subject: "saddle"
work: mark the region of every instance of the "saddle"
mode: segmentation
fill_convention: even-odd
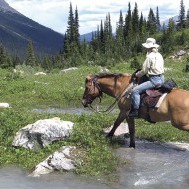
[[[174,80],[168,80],[164,82],[164,84],[159,87],[152,89],[147,90],[143,93],[141,95],[141,106],[147,106],[149,108],[155,108],[155,107],[158,102],[160,98],[163,94],[171,92],[171,90],[177,86],[177,85]]]

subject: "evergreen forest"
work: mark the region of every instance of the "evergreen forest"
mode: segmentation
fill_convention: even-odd
[[[180,10],[178,10],[178,20],[176,21],[172,18],[169,19],[168,25],[161,25],[160,22],[159,8],[158,7],[154,10],[150,8],[149,13],[147,18],[144,17],[142,12],[139,14],[137,2],[132,10],[130,3],[128,5],[127,13],[120,12],[116,27],[116,31],[113,33],[113,27],[111,21],[111,13],[106,14],[104,22],[102,19],[97,27],[96,31],[92,31],[92,40],[88,41],[85,39],[81,41],[80,39],[79,26],[79,16],[77,8],[74,11],[70,2],[69,14],[67,24],[67,29],[64,36],[64,42],[63,47],[57,55],[51,56],[47,54],[41,57],[36,57],[35,47],[30,39],[28,42],[28,46],[26,50],[26,57],[24,60],[14,54],[14,56],[7,54],[3,45],[0,46],[0,68],[15,68],[16,65],[28,65],[33,67],[38,66],[46,70],[50,71],[54,69],[61,69],[71,67],[76,67],[80,65],[97,65],[110,67],[115,65],[117,63],[124,61],[132,60],[131,63],[134,68],[137,68],[141,65],[137,62],[137,58],[144,54],[145,52],[141,44],[149,37],[154,37],[157,41],[157,42],[161,47],[160,52],[166,57],[180,48],[184,50],[189,48],[189,10],[185,11],[183,0],[180,0]]]

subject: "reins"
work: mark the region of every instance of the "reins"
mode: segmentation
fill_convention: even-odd
[[[130,94],[130,90],[131,91],[134,85],[130,86],[131,84],[130,82],[124,89],[116,98],[115,100],[106,110],[100,111],[96,109],[92,106],[92,104],[89,105],[91,106],[89,106],[92,111],[96,113],[102,114],[106,114],[106,115],[113,111],[116,105],[121,99],[122,97],[126,96],[127,99]],[[93,81],[95,86],[98,88],[100,93],[102,93],[101,89],[100,88],[99,83],[97,83],[96,77]],[[102,95],[99,95],[98,97],[100,100],[101,103],[101,99]]]

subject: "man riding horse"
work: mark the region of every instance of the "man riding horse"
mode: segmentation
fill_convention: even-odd
[[[164,74],[163,76],[164,70],[164,61],[162,56],[158,51],[159,44],[156,44],[156,40],[152,38],[148,38],[145,43],[141,44],[147,49],[147,54],[146,59],[144,62],[142,70],[138,71],[138,72],[133,74],[133,78],[134,77],[138,78],[144,76],[142,75],[146,75],[148,76],[148,80],[138,85],[132,90],[131,99],[131,110],[128,115],[131,118],[138,118],[140,102],[140,94],[147,90],[147,89],[151,89],[155,87],[161,86],[164,82]]]

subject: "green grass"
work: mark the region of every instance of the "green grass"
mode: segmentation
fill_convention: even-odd
[[[22,73],[14,73],[10,70],[0,70],[0,102],[7,102],[11,105],[11,109],[0,109],[0,155],[0,166],[9,165],[18,165],[31,170],[37,164],[45,159],[49,155],[64,145],[70,145],[77,146],[79,150],[84,153],[83,160],[83,164],[78,164],[76,171],[77,174],[84,174],[97,176],[106,175],[115,172],[119,161],[113,150],[117,146],[106,139],[102,129],[111,126],[116,118],[118,113],[112,113],[104,116],[99,114],[87,115],[54,114],[42,113],[35,113],[31,110],[38,108],[43,108],[54,107],[59,108],[78,107],[82,108],[81,101],[84,90],[84,82],[86,77],[89,73],[94,74],[100,73],[100,67],[96,66],[81,67],[68,73],[61,73],[60,70],[55,70],[45,76],[39,76],[33,75],[40,69],[35,69],[22,66],[18,68],[25,71]],[[52,118],[53,117],[59,117],[64,120],[73,121],[75,125],[72,137],[68,140],[55,143],[38,152],[34,152],[21,148],[14,149],[11,145],[16,133],[19,129],[40,119]],[[152,141],[189,141],[189,137],[187,132],[181,131],[171,126],[170,123],[164,123],[150,124],[141,120],[137,120],[136,127],[136,135],[138,138],[145,139]],[[166,78],[173,78],[177,83],[180,88],[189,89],[189,73],[183,72],[185,64],[185,60],[181,61],[176,61],[166,60],[165,66],[172,69],[165,73]],[[124,62],[108,68],[111,73],[131,73],[135,71],[130,68],[130,62]],[[102,101],[102,106],[107,106],[113,103],[114,99],[104,94]]]

